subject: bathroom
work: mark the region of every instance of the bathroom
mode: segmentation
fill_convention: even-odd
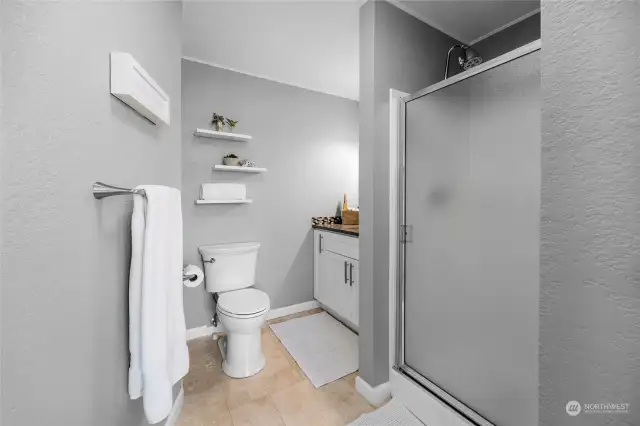
[[[3,0],[0,6],[0,60],[1,358],[0,424],[96,426],[385,425],[640,425],[638,395],[638,248],[631,236],[639,234],[637,127],[633,118],[639,115],[640,2],[521,0],[168,1],[58,2]],[[156,407],[144,367],[159,361],[145,337],[159,331],[179,336],[173,343],[185,357]],[[161,299],[144,291],[147,279],[141,252],[169,250],[175,261],[164,264],[185,281],[155,275],[158,283],[167,283],[167,309],[178,315],[164,327],[143,318]],[[158,211],[152,200],[160,186],[181,198],[169,207],[174,216],[158,234],[171,230],[174,244],[142,244],[140,219]],[[145,105],[130,88],[117,89],[117,78],[135,69],[161,103]],[[421,151],[435,135],[455,150]],[[613,403],[618,411],[594,412],[588,404]],[[474,200],[445,216],[436,213]],[[226,118],[218,129],[214,114]]]

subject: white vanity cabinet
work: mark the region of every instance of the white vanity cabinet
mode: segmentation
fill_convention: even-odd
[[[353,327],[358,328],[359,269],[358,255],[359,247],[358,237],[315,229],[314,234],[314,297],[329,311]]]

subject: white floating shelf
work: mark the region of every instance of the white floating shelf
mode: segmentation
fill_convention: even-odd
[[[235,166],[221,165],[215,165],[212,169],[219,171],[229,171],[236,172],[253,173],[257,173],[266,172],[267,170],[266,168],[252,167]]]
[[[247,199],[243,200],[196,200],[195,203],[199,205],[208,204],[248,204],[252,203],[252,199]]]
[[[248,141],[252,139],[252,136],[240,134],[225,132],[216,131],[207,129],[197,128],[194,134],[197,136],[210,138],[230,140],[231,141]]]

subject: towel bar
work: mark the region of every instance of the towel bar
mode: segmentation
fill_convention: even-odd
[[[105,184],[101,182],[95,182],[93,185],[93,194],[96,199],[100,199],[111,196],[117,195],[138,194],[146,196],[144,190],[140,189],[131,189],[123,188]],[[197,278],[197,274],[183,274],[183,280],[195,281]]]
[[[140,189],[130,189],[118,187],[110,185],[100,182],[95,182],[93,185],[93,194],[96,199],[100,199],[111,196],[118,195],[137,194],[141,195],[146,196],[144,190]]]

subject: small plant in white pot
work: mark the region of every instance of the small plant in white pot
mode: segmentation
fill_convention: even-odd
[[[223,163],[224,165],[233,166],[239,166],[240,164],[240,160],[239,158],[236,154],[232,153],[228,153],[230,154],[226,154],[223,158]]]

